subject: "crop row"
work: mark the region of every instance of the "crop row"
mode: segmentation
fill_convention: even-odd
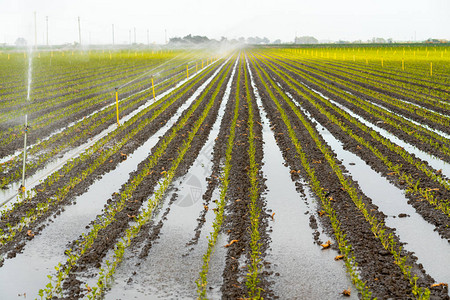
[[[50,111],[46,111],[38,117],[31,120],[30,125],[34,131],[53,124],[57,121],[62,119],[87,110],[91,110],[96,107],[103,107],[106,103],[111,102],[112,96],[112,88],[109,89],[100,93],[91,93],[89,89],[85,91],[88,93],[84,96],[76,95],[76,98],[69,94],[61,98],[68,98],[70,101],[70,105],[66,105],[57,109],[53,109]],[[18,125],[13,127],[9,127],[7,131],[2,132],[3,139],[1,143],[2,146],[6,145],[22,136],[21,130],[21,126]],[[121,94],[133,92],[133,90],[137,90],[146,88],[150,85],[148,81],[142,79],[139,81],[122,89],[121,90]],[[179,70],[175,69],[166,71],[168,74],[161,74],[163,78],[180,72],[181,67],[178,67]],[[129,82],[131,78],[127,77],[115,83],[118,87],[121,84]],[[19,113],[23,116],[23,111]],[[28,111],[27,107],[24,111]],[[8,115],[12,115],[9,112]]]
[[[387,156],[382,154],[377,148],[362,137],[357,135],[350,127],[346,126],[337,118],[324,109],[319,103],[320,103],[333,110],[364,132],[368,133],[373,138],[382,145],[403,158],[405,162],[416,168],[416,170],[422,172],[434,182],[438,184],[444,189],[449,190],[449,182],[430,168],[425,163],[420,160],[415,158],[404,149],[395,145],[387,139],[383,137],[370,128],[363,124],[341,109],[310,91],[304,89],[301,91],[299,86],[295,86],[295,80],[284,72],[275,70],[273,66],[269,68],[283,79],[289,86],[305,99],[307,100],[331,121],[339,126],[345,132],[359,143],[368,149],[386,165],[391,170],[392,174],[398,177],[399,181],[405,181],[407,190],[416,194],[420,194],[425,199],[434,207],[439,210],[448,215],[450,211],[450,204],[448,199],[440,199],[436,197],[436,190],[431,189],[410,174],[401,171],[402,166],[398,164],[394,164]]]
[[[231,161],[236,131],[236,127],[239,109],[239,98],[236,92],[234,111],[233,117],[227,141],[227,146],[225,154],[225,160],[219,180],[220,181],[219,196],[216,209],[214,210],[215,214],[215,218],[212,225],[213,230],[208,237],[208,246],[203,258],[202,268],[199,274],[199,278],[196,280],[197,288],[197,292],[200,299],[207,299],[207,276],[209,269],[209,263],[217,242],[217,239],[224,220],[224,212],[227,201],[227,195],[229,183],[229,179],[231,168]],[[237,91],[239,88],[239,79],[241,75],[241,64],[239,64],[237,75]]]
[[[260,197],[258,178],[259,168],[257,164],[255,156],[256,152],[255,143],[254,113],[252,99],[253,98],[250,92],[249,77],[247,68],[247,64],[244,69],[245,87],[245,93],[247,102],[249,118],[247,122],[248,126],[248,140],[249,146],[248,150],[249,162],[248,176],[251,184],[250,191],[250,195],[249,212],[251,237],[250,246],[251,251],[250,256],[250,265],[246,280],[246,285],[249,291],[248,298],[255,299],[261,299],[261,289],[258,285],[259,281],[258,276],[261,271],[261,263],[260,250],[261,246],[260,235],[260,217],[261,209],[258,207],[257,202]]]
[[[435,152],[440,152],[445,155],[450,155],[450,148],[445,144],[449,144],[449,140],[437,133],[422,126],[416,124],[384,108],[362,99],[350,93],[348,93],[332,85],[327,84],[299,68],[295,68],[289,65],[279,61],[278,63],[288,70],[292,71],[301,76],[307,85],[313,85],[318,87],[330,95],[334,99],[343,99],[345,104],[350,103],[368,113],[367,115],[371,117],[371,121],[374,122],[372,117],[376,117],[393,127],[406,133],[410,136],[416,138],[415,145],[420,148],[423,143],[427,144],[435,148]]]
[[[50,137],[50,138],[36,144],[32,148],[27,151],[27,155],[34,155],[41,152],[37,161],[28,161],[26,165],[27,173],[30,176],[30,169],[33,171],[54,156],[59,153],[78,142],[85,140],[93,134],[97,128],[101,128],[114,123],[115,113],[115,107],[112,105],[98,111],[69,127],[63,131]],[[0,170],[3,174],[1,180],[0,187],[4,186],[21,176],[21,171],[19,170],[20,164],[18,160],[24,153],[22,152],[0,166]],[[121,106],[120,108],[121,116],[126,113],[133,110],[143,103],[147,99],[151,99],[151,95],[147,89],[136,93],[120,101]],[[178,75],[175,74],[173,77],[156,84],[156,93],[161,93],[175,84],[182,79],[184,74]]]
[[[405,111],[413,115],[417,115],[416,119],[422,122],[426,120],[433,128],[434,123],[442,125],[444,129],[449,127],[450,118],[443,113],[439,113],[429,109],[427,109],[415,103],[411,103],[406,100],[401,100],[391,96],[393,92],[385,91],[372,86],[366,86],[354,81],[339,77],[329,72],[323,71],[316,68],[312,68],[302,62],[302,68],[306,69],[327,79],[335,84],[339,84],[342,88],[352,93],[360,93],[371,99],[377,99],[379,103],[392,107],[400,111]],[[436,105],[441,102],[435,100],[435,101],[429,103]],[[442,105],[446,105],[444,102]]]
[[[347,80],[351,80],[361,85],[366,86],[374,87],[382,91],[389,93],[394,93],[422,104],[423,103],[439,106],[443,108],[449,108],[449,104],[436,102],[436,100],[443,99],[448,92],[445,85],[434,83],[434,88],[431,90],[429,84],[425,85],[420,79],[401,79],[396,76],[379,75],[381,74],[374,75],[362,73],[356,69],[349,69],[344,67],[349,65],[347,64],[339,66],[321,61],[306,59],[308,60],[302,60],[305,64],[318,69],[324,70],[326,66],[326,73],[335,75]]]
[[[56,87],[68,88],[82,84],[95,78],[106,77],[119,73],[128,72],[132,70],[139,70],[166,61],[174,55],[166,55],[145,57],[150,59],[138,61],[135,59],[121,59],[115,56],[113,60],[106,61],[97,59],[91,54],[87,60],[79,56],[73,64],[72,59],[62,58],[54,58],[47,56],[40,58],[35,55],[32,61],[33,71],[33,79],[32,83],[33,91],[36,95],[50,89],[54,90]],[[24,87],[22,80],[18,81],[11,81],[5,80],[5,84],[2,87],[0,94],[5,95],[7,94],[12,95],[18,93],[23,96],[26,91],[26,86]],[[12,64],[4,68],[13,69],[21,66],[17,64]],[[28,67],[28,61],[25,61],[25,68]],[[48,63],[51,59],[52,63]],[[8,93],[5,93],[7,88]]]
[[[127,122],[105,137],[101,139],[79,156],[74,159],[69,161],[61,170],[56,172],[51,175],[41,184],[41,188],[37,187],[31,191],[28,191],[29,195],[36,194],[37,192],[42,193],[56,183],[76,166],[80,166],[89,162],[89,166],[85,168],[79,173],[71,178],[66,184],[59,188],[57,194],[50,197],[44,202],[28,210],[24,217],[15,225],[7,224],[7,232],[0,232],[1,236],[0,242],[3,244],[10,240],[25,227],[42,215],[52,206],[63,200],[68,194],[71,189],[84,180],[111,157],[116,152],[139,132],[150,124],[170,106],[178,100],[208,74],[211,68],[206,69],[192,80],[187,82],[173,91],[168,95],[154,103],[137,114]],[[29,202],[28,198],[16,203],[12,208],[1,212],[3,220],[15,210]],[[105,150],[104,146],[115,138],[120,134],[128,132],[123,138],[120,141],[116,141],[113,146]],[[142,117],[153,111],[151,117],[147,118]],[[135,128],[129,132],[130,125]]]
[[[142,226],[151,218],[153,210],[158,204],[163,197],[174,177],[178,166],[189,149],[191,143],[213,105],[215,104],[216,97],[222,87],[222,83],[226,78],[229,72],[231,64],[229,63],[227,68],[222,68],[219,75],[215,77],[197,100],[193,104],[188,111],[172,128],[169,135],[164,138],[157,149],[153,152],[140,172],[128,181],[119,197],[119,201],[107,207],[104,214],[93,226],[92,230],[88,234],[84,234],[80,243],[77,253],[70,253],[66,264],[57,266],[58,273],[55,277],[54,286],[51,282],[47,288],[40,293],[44,294],[48,297],[59,292],[63,279],[68,275],[71,269],[82,255],[92,246],[100,230],[105,228],[114,221],[114,216],[126,207],[126,202],[130,200],[133,196],[133,192],[137,189],[142,181],[154,171],[153,169],[173,139],[178,135],[180,130],[192,119],[191,117],[200,105],[206,101],[205,99],[211,89],[218,83],[214,92],[211,98],[208,102],[201,115],[195,122],[194,126],[179,149],[177,158],[174,159],[170,169],[164,172],[163,177],[160,181],[159,187],[147,204],[147,208],[142,210],[140,214],[135,219],[134,225],[128,228],[123,239],[116,244],[112,261],[106,261],[106,267],[100,273],[97,286],[92,289],[91,297],[97,298],[103,291],[121,260],[124,254],[125,249],[130,245],[132,238],[138,234]]]
[[[343,189],[347,192],[358,210],[362,213],[365,219],[370,225],[374,236],[378,239],[385,249],[393,255],[394,261],[402,271],[404,275],[409,281],[412,287],[412,292],[416,297],[420,299],[429,297],[431,291],[426,287],[421,287],[417,286],[417,276],[411,274],[412,265],[407,264],[407,257],[402,257],[401,253],[402,247],[398,245],[392,233],[387,234],[386,226],[383,221],[378,219],[374,214],[368,211],[366,206],[357,192],[354,186],[344,175],[330,149],[321,142],[318,134],[311,124],[292,101],[275,83],[269,76],[265,70],[261,69],[270,83],[272,88],[278,91],[288,106],[294,113],[304,126],[314,141],[317,147],[323,154],[326,160],[338,177]],[[257,67],[262,68],[257,61],[255,63]],[[277,105],[280,112],[284,109]],[[273,101],[279,101],[275,99]]]
[[[314,169],[309,162],[306,154],[304,151],[302,146],[288,117],[274,93],[271,89],[275,89],[279,92],[281,91],[265,71],[258,66],[258,63],[251,59],[252,65],[257,66],[256,71],[257,77],[276,106],[285,125],[289,133],[289,137],[294,145],[302,166],[308,177],[311,186],[316,195],[320,200],[323,208],[327,215],[333,227],[335,237],[338,243],[341,254],[344,255],[345,264],[353,282],[358,290],[363,296],[364,299],[370,299],[371,294],[367,286],[358,276],[357,265],[352,249],[351,245],[346,238],[346,236],[342,229],[335,210],[331,207],[330,199],[326,197],[320,182],[317,177]],[[263,73],[266,79],[263,78]]]

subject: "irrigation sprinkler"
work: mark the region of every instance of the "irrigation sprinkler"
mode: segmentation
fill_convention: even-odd
[[[21,191],[24,195],[25,193],[25,179],[26,163],[26,159],[27,141],[27,135],[29,127],[27,121],[27,113],[25,116],[24,135],[24,142],[23,161],[22,180],[22,184],[20,188],[20,193]]]
[[[117,121],[117,125],[120,126],[119,117],[119,113],[118,98],[118,87],[115,88],[116,93],[115,91],[116,105],[116,111]]]

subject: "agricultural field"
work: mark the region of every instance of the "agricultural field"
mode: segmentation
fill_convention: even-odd
[[[381,47],[248,47],[228,51],[184,50],[111,50],[0,52],[0,299],[345,299],[449,299],[450,253],[450,46],[398,46]]]

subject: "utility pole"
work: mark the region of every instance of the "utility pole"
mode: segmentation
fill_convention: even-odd
[[[80,18],[78,15],[78,24],[79,38],[79,43],[81,46],[81,29],[80,22]]]
[[[136,29],[134,26],[134,44],[136,44]]]
[[[46,43],[47,47],[49,44],[48,29],[48,16],[46,16],[46,30],[47,36]]]
[[[34,11],[34,19],[35,35],[35,49],[37,49],[37,28],[36,15],[36,11]]]
[[[114,24],[112,24],[112,45],[114,46],[115,41],[114,38],[115,38],[114,33]]]

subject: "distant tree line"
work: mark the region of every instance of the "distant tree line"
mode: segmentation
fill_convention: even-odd
[[[257,36],[255,37],[249,37],[247,38],[241,37],[237,39],[233,39],[229,40],[225,37],[221,37],[220,41],[214,39],[210,39],[206,36],[192,35],[190,34],[183,37],[174,37],[169,39],[169,44],[174,45],[185,45],[194,44],[217,43],[229,43],[234,44],[238,43],[257,44],[270,44],[270,40],[266,37],[261,38]],[[282,40],[278,39],[273,42],[275,44],[280,44]]]

